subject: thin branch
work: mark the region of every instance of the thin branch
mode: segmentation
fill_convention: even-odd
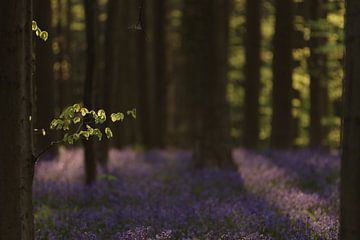
[[[34,159],[34,163],[36,163],[43,154],[44,154],[54,146],[59,144],[63,143],[63,140],[59,140],[57,141],[53,141],[44,149],[42,151],[36,155],[35,155],[33,159]]]

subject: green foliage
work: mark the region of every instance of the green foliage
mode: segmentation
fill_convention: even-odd
[[[37,22],[33,20],[32,23],[32,31],[35,32],[36,36],[37,36],[43,40],[45,41],[47,40],[49,35],[47,31],[42,31],[38,26]]]
[[[103,134],[105,134],[108,140],[113,137],[113,133],[110,127],[106,127],[102,132],[101,127],[106,123],[107,117],[106,113],[104,109],[94,110],[89,110],[79,104],[75,104],[66,108],[65,108],[58,118],[53,119],[50,124],[50,129],[64,133],[61,142],[69,144],[73,144],[83,139],[87,140],[91,137],[96,137],[100,142],[103,138]],[[110,114],[111,122],[123,121],[126,115],[120,112],[119,112]],[[127,114],[135,119],[136,117],[136,108],[131,110],[127,111]],[[45,129],[41,129],[42,133],[44,136],[46,133]]]

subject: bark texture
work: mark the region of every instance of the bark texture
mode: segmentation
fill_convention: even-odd
[[[230,1],[226,0],[221,0],[198,1],[187,0],[184,2],[183,31],[183,46],[185,55],[185,70],[187,85],[189,119],[191,119],[191,129],[193,136],[193,161],[196,168],[209,167],[234,168],[231,153],[230,126],[228,103],[226,98],[227,72],[228,29],[229,19]]]
[[[326,54],[319,52],[320,48],[325,45],[327,41],[326,37],[319,36],[319,30],[315,27],[315,23],[326,18],[326,0],[312,0],[308,2],[309,8],[309,15],[311,34],[309,42],[310,54],[308,62],[310,77],[310,133],[309,131],[310,139],[309,146],[312,148],[322,148],[324,143],[323,142],[325,135],[325,129],[322,123],[322,120],[325,116],[328,102],[324,101],[324,96],[327,91],[327,59]]]
[[[345,71],[344,92],[343,99],[344,103],[342,149],[341,178],[340,191],[341,189],[340,214],[340,240],[352,240],[359,239],[360,233],[360,185],[358,184],[360,181],[360,96],[360,61],[359,57],[360,51],[360,1],[354,0],[346,0],[345,32],[346,45],[345,66]]]
[[[86,53],[86,73],[84,83],[84,96],[83,102],[85,107],[89,109],[93,109],[94,105],[93,101],[94,96],[93,91],[96,75],[96,30],[95,32],[96,27],[95,23],[96,19],[96,7],[97,1],[93,0],[84,0],[86,29],[87,50]],[[89,138],[89,140],[84,141],[84,149],[85,171],[85,184],[92,184],[96,179],[96,164],[94,150],[94,143],[92,138]]]
[[[293,65],[292,67],[293,60],[292,56],[293,22],[293,0],[275,0],[276,17],[275,24],[275,32],[273,40],[273,79],[272,102],[272,121],[271,142],[272,148],[284,149],[292,147],[293,143],[293,128],[292,124],[293,120],[292,115],[292,79]]]
[[[246,0],[246,17],[245,52],[245,91],[244,134],[243,145],[248,148],[255,148],[258,146],[259,138],[259,115],[260,117],[259,109],[260,79],[261,58],[260,54],[261,44],[261,0]]]
[[[1,136],[0,153],[1,158],[0,179],[0,239],[17,240],[34,239],[34,231],[32,205],[32,183],[34,167],[32,153],[31,123],[28,118],[31,116],[32,86],[32,37],[31,32],[32,10],[32,1],[21,0],[17,1],[5,0],[0,3],[0,91],[0,132]]]
[[[43,128],[48,129],[50,122],[54,118],[56,106],[55,99],[55,82],[53,69],[54,57],[52,50],[52,44],[53,34],[51,22],[51,18],[52,14],[51,9],[51,1],[49,0],[44,1],[36,0],[34,6],[34,18],[41,27],[42,30],[48,31],[49,37],[46,42],[38,41],[35,43],[36,49],[35,73],[34,78],[36,98],[35,96],[36,106],[36,122],[35,127],[39,129]],[[38,152],[46,148],[51,143],[52,138],[48,133],[45,137],[38,133],[35,142],[35,150]],[[45,157],[52,157],[56,152],[53,148]]]

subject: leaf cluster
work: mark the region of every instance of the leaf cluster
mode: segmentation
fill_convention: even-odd
[[[32,31],[35,32],[36,36],[37,36],[43,40],[45,41],[47,40],[49,35],[47,31],[44,31],[39,28],[37,22],[33,20],[32,23]]]
[[[82,106],[78,102],[76,104],[69,106],[63,110],[59,117],[52,120],[50,124],[50,129],[62,132],[63,135],[62,142],[69,144],[73,144],[80,140],[87,140],[91,137],[97,137],[98,141],[102,141],[104,134],[108,140],[113,137],[113,133],[110,127],[103,127],[109,125],[105,123],[108,121],[115,122],[122,122],[125,118],[126,115],[127,115],[135,119],[136,117],[136,109],[129,110],[125,114],[121,112],[111,113],[108,120],[107,115],[104,109],[90,110]]]

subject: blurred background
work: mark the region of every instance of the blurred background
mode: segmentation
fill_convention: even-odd
[[[273,0],[228,0],[220,1],[162,0],[49,0],[36,2],[34,18],[41,28],[49,32],[49,40],[45,43],[36,40],[36,67],[35,71],[37,128],[47,127],[52,118],[60,113],[66,106],[91,99],[92,106],[114,112],[137,108],[137,121],[127,120],[114,128],[114,137],[110,144],[117,148],[132,147],[136,149],[173,148],[188,149],[192,147],[192,138],[197,112],[206,105],[209,99],[221,99],[223,86],[229,113],[231,143],[233,147],[262,148],[276,147],[283,148],[310,148],[337,149],[340,141],[340,128],[343,52],[343,30],[344,2],[340,0],[312,0],[278,1],[278,7]],[[38,138],[37,145],[39,149],[48,144],[52,135]],[[211,95],[201,101],[204,91]],[[215,74],[218,80],[211,80]]]

